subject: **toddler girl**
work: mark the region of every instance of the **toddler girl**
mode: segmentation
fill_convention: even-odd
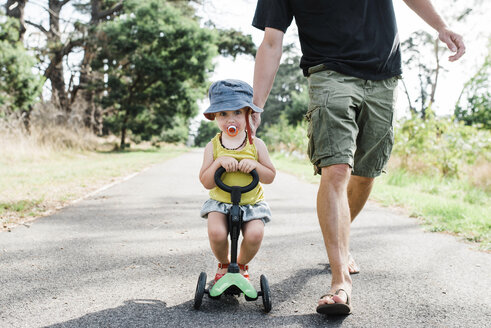
[[[215,183],[214,176],[217,169],[221,166],[225,168],[226,172],[222,177],[224,183],[230,186],[247,186],[253,179],[248,173],[256,168],[261,183],[271,184],[276,174],[274,166],[271,161],[266,146],[262,140],[252,136],[249,120],[252,111],[259,113],[264,111],[252,103],[253,90],[251,86],[241,80],[222,80],[212,84],[209,91],[210,107],[203,113],[207,119],[216,121],[221,132],[216,135],[205,147],[203,162],[200,172],[200,180],[204,187],[210,190],[210,199],[205,202],[200,213],[201,217],[208,219],[208,232],[211,248],[218,261],[218,270],[215,277],[215,282],[225,274],[230,263],[229,256],[228,230],[226,216],[232,206],[230,194],[218,188]],[[249,278],[247,265],[254,257],[258,251],[263,238],[264,224],[271,220],[271,211],[264,199],[262,187],[259,183],[256,188],[249,192],[242,194],[240,205],[244,212],[242,230],[243,238],[237,260],[241,273],[244,277]]]

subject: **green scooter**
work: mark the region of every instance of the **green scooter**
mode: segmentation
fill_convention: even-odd
[[[216,185],[223,190],[231,194],[232,207],[227,215],[228,228],[231,240],[231,262],[228,267],[228,272],[213,285],[210,289],[206,289],[206,282],[207,276],[205,272],[201,272],[197,284],[194,301],[194,308],[199,309],[201,305],[204,294],[208,294],[211,299],[217,299],[223,294],[240,295],[243,293],[247,301],[255,301],[261,296],[263,301],[264,311],[267,313],[271,311],[272,307],[269,284],[265,275],[260,275],[260,291],[256,291],[249,280],[242,276],[237,262],[237,253],[238,239],[241,231],[243,212],[239,206],[241,194],[251,191],[257,186],[259,179],[256,169],[250,172],[253,179],[249,185],[242,187],[225,185],[221,179],[222,174],[225,173],[225,169],[221,166],[215,173],[214,177]]]

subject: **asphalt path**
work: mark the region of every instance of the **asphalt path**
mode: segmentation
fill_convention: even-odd
[[[278,327],[487,327],[491,327],[491,268],[490,255],[473,249],[470,245],[446,234],[425,232],[415,219],[409,218],[399,211],[369,203],[352,226],[351,237],[352,253],[360,266],[361,273],[353,276],[354,288],[352,299],[354,314],[344,317],[326,317],[315,313],[316,300],[329,289],[330,275],[326,255],[315,212],[316,186],[280,172],[272,185],[265,186],[265,194],[273,212],[273,221],[266,226],[263,244],[257,256],[250,264],[251,281],[259,290],[259,275],[266,274],[271,287],[273,310],[265,315],[261,299],[249,303],[242,297],[227,296],[215,301],[205,296],[200,310],[193,310],[193,299],[199,272],[205,271],[210,281],[216,270],[216,263],[208,244],[205,220],[199,218],[199,210],[208,193],[199,183],[198,174],[203,150],[194,150],[179,157],[154,166],[128,180],[93,195],[50,216],[34,221],[30,227],[20,226],[0,234],[0,327]]]

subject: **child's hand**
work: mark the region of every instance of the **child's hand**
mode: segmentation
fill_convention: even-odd
[[[250,159],[244,159],[239,162],[238,167],[239,171],[246,173],[250,173],[253,169],[256,169],[258,162],[254,160]]]
[[[217,161],[219,161],[220,165],[225,168],[226,172],[235,172],[238,170],[239,164],[239,163],[235,158],[224,156],[225,157],[221,157],[217,158]]]

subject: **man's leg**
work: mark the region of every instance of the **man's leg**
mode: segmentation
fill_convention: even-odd
[[[351,175],[348,185],[347,190],[347,194],[350,213],[351,221],[352,223],[359,213],[360,213],[367,201],[373,186],[374,182],[374,178],[363,177],[361,176]],[[348,269],[350,274],[354,274],[359,273],[360,270],[350,252],[348,255]]]
[[[360,213],[367,201],[373,186],[374,182],[374,178],[363,177],[361,176],[352,175],[349,180],[347,192],[350,211],[351,221],[352,223],[359,213]]]
[[[360,213],[367,201],[373,186],[374,182],[374,178],[363,177],[361,176],[352,175],[349,180],[347,192],[351,219],[352,223],[359,213]],[[349,254],[348,261],[348,269],[351,274],[359,273],[359,268],[351,254]]]
[[[353,174],[348,185],[348,195],[351,218],[352,222],[361,211],[366,203],[372,189],[374,182],[374,178],[380,174],[387,163],[391,152],[393,141],[393,126],[394,108],[396,100],[398,77],[394,77],[381,81],[370,81],[363,85],[367,88],[364,93],[364,99],[361,105],[361,111],[357,118],[357,124],[359,131],[357,138],[357,148],[354,159]],[[349,261],[350,272],[355,272],[359,270],[351,255]]]
[[[351,296],[352,284],[348,269],[349,236],[351,219],[347,194],[347,188],[351,170],[350,166],[346,164],[337,164],[322,168],[322,174],[317,199],[317,210],[319,222],[323,236],[331,268],[332,278],[330,293],[342,288]],[[345,303],[347,299],[345,293],[331,297],[325,297],[319,301],[319,305],[329,303]]]

